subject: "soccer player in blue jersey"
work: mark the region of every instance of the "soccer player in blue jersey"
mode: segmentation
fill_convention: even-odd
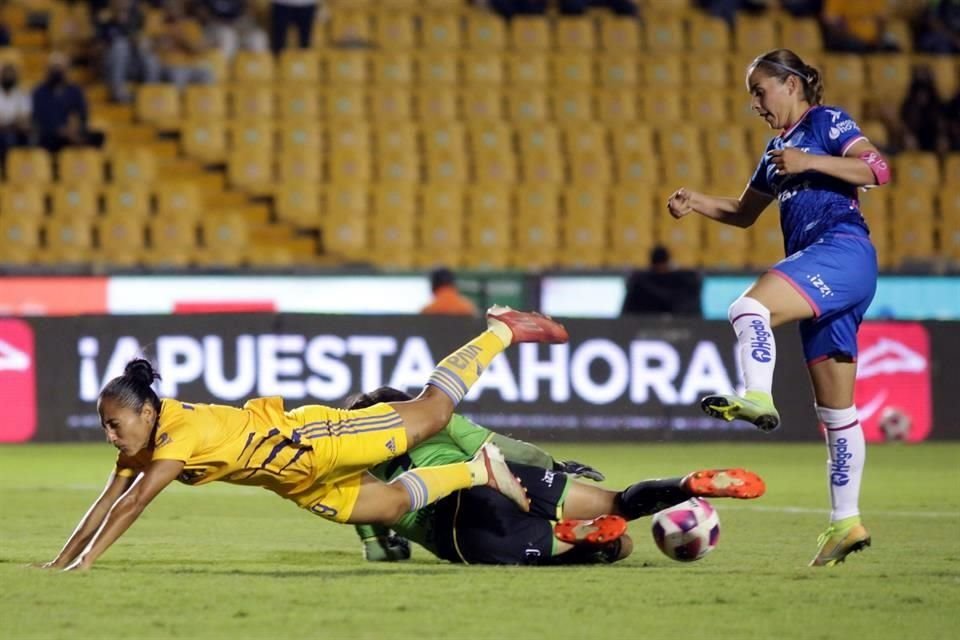
[[[729,308],[728,316],[737,336],[746,390],[743,396],[713,395],[701,400],[704,412],[726,420],[745,419],[764,431],[774,430],[781,422],[770,392],[777,352],[772,327],[798,320],[819,418],[825,426],[828,455],[827,471],[832,509],[829,528],[820,536],[812,566],[828,566],[843,562],[849,553],[868,547],[872,539],[860,520],[858,501],[866,448],[854,401],[858,327],[876,289],[878,268],[875,250],[859,208],[857,189],[884,185],[891,177],[886,161],[842,108],[824,105],[821,74],[791,50],[777,49],[755,58],[747,68],[746,81],[753,108],[778,135],[771,139],[748,186],[738,198],[712,196],[681,188],[670,197],[667,208],[675,219],[694,211],[718,222],[745,228],[750,226],[774,199],[778,201],[787,257],[768,270]]]

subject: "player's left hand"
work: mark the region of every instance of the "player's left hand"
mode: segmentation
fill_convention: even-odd
[[[774,150],[769,152],[768,155],[771,164],[775,166],[777,175],[789,175],[802,173],[811,169],[811,155],[795,148],[789,147],[787,148]]]
[[[556,461],[554,467],[556,471],[560,471],[569,475],[586,478],[598,482],[605,480],[605,475],[598,470],[586,464],[571,460],[567,461]]]
[[[405,538],[395,533],[391,532],[388,536],[378,536],[372,539],[364,540],[364,556],[367,561],[374,562],[392,562],[406,560],[411,557],[411,549],[409,541]]]

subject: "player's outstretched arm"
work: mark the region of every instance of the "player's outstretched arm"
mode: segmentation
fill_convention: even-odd
[[[676,220],[690,213],[695,212],[713,220],[726,224],[743,228],[750,227],[773,200],[773,196],[749,187],[738,198],[715,196],[704,194],[685,188],[678,189],[668,200],[668,211]]]
[[[154,460],[139,480],[135,483],[115,502],[107,515],[103,524],[86,547],[64,570],[85,570],[90,568],[96,560],[101,555],[130,527],[156,495],[172,482],[180,473],[184,466],[183,460]]]
[[[55,568],[62,569],[69,565],[87,545],[100,527],[110,510],[119,498],[129,489],[135,478],[131,476],[125,476],[112,472],[103,491],[80,521],[57,556],[51,561],[43,564],[33,565],[42,568]]]

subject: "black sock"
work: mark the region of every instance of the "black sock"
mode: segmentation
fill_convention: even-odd
[[[650,515],[667,508],[688,500],[691,496],[687,490],[683,488],[682,483],[683,478],[672,478],[642,481],[634,484],[617,494],[616,502],[620,512],[627,520],[631,520]]]

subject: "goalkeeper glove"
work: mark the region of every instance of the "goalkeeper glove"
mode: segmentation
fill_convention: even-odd
[[[374,562],[392,562],[406,560],[411,557],[411,549],[409,541],[397,534],[391,532],[389,535],[372,537],[363,539],[364,551],[364,557],[367,561]]]
[[[567,461],[554,461],[554,470],[562,472],[573,476],[586,478],[598,482],[605,480],[605,475],[598,470],[586,464],[571,460]]]

